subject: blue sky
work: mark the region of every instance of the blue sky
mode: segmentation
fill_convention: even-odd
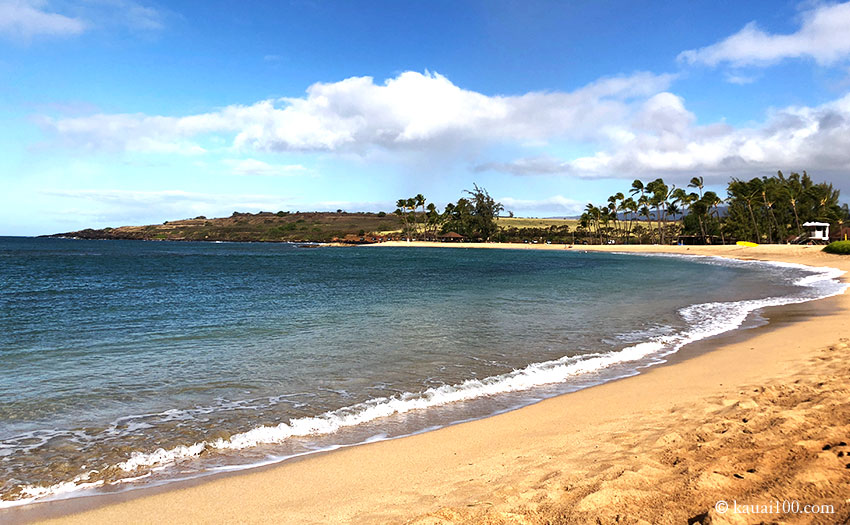
[[[729,179],[803,170],[850,192],[850,3],[688,1],[679,3],[607,1],[565,2],[502,1],[270,2],[148,2],[144,0],[0,0],[0,235],[27,235],[263,210],[391,210],[396,199],[422,192],[441,207],[477,182],[521,217],[567,215],[628,187],[632,179],[662,178],[681,185],[697,174],[721,192]]]

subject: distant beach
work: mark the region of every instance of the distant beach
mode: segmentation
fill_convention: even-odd
[[[848,315],[846,294],[817,301],[766,310],[767,326],[736,332],[687,347],[670,365],[642,370],[641,374],[557,397],[519,410],[418,435],[339,450],[236,475],[220,477],[198,483],[52,503],[4,511],[11,520],[62,514],[61,523],[108,523],[127,515],[144,516],[147,521],[194,522],[214,520],[283,523],[355,522],[360,523],[471,523],[534,522],[557,518],[564,523],[583,523],[592,516],[613,520],[619,515],[655,523],[663,516],[679,523],[704,514],[718,518],[714,505],[719,499],[756,504],[792,498],[803,504],[833,506],[827,522],[847,515],[849,413],[844,401],[848,378],[845,359],[850,329],[842,320]],[[850,269],[850,263],[809,246],[713,247],[600,247],[574,246],[575,251],[588,249],[715,256]],[[571,248],[554,245],[510,245],[514,248],[563,250]],[[65,514],[86,507],[94,507],[81,514]]]

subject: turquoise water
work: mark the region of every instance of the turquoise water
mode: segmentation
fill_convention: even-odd
[[[0,238],[0,506],[71,494],[88,487],[113,490],[257,464],[343,445],[413,433],[514,408],[543,398],[631,374],[692,341],[734,329],[761,307],[822,297],[840,291],[833,274],[798,267],[687,258],[578,253],[573,251],[473,250],[415,248],[301,248],[288,244],[196,243]]]

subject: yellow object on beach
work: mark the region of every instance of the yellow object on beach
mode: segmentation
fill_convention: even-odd
[[[749,247],[756,247],[759,245],[756,243],[745,241],[739,241],[735,244],[742,246]]]

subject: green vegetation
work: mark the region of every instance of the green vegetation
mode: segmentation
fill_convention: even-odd
[[[833,254],[846,255],[850,255],[850,241],[835,241],[824,247],[823,251],[829,253]]]
[[[680,218],[690,216],[700,224],[700,231],[709,209],[715,212],[720,201],[714,192],[703,192],[703,179],[695,176],[687,187],[698,189],[700,194],[686,191],[673,185],[668,185],[660,178],[645,184],[639,180],[634,180],[628,192],[628,198],[621,191],[608,198],[607,204],[599,206],[589,203],[579,220],[578,235],[584,242],[609,243],[613,242],[626,244],[641,243],[669,243],[682,233],[683,224]]]
[[[690,236],[702,243],[711,243],[744,240],[761,243],[803,242],[804,223],[809,221],[828,222],[836,232],[850,219],[847,205],[839,205],[839,191],[828,183],[815,183],[804,171],[802,175],[793,173],[786,178],[781,171],[772,177],[754,178],[748,181],[733,178],[727,185],[727,199],[722,199],[713,191],[704,191],[704,177],[693,177],[687,186],[691,191],[667,185],[661,178],[645,184],[639,180],[633,181],[627,198],[622,192],[609,197],[607,204],[599,206],[588,204],[580,219],[577,234],[584,242],[609,243],[672,243],[681,235]]]
[[[498,230],[496,219],[504,208],[502,204],[495,201],[485,189],[474,184],[474,189],[465,191],[471,198],[460,198],[456,204],[447,204],[444,214],[446,220],[443,226],[444,232],[453,231],[470,238],[486,241],[502,240],[494,237]]]
[[[433,203],[428,203],[422,193],[410,198],[398,200],[395,215],[403,220],[402,236],[406,238],[423,240],[434,239],[441,233],[455,232],[469,239],[486,241],[499,240],[497,219],[504,206],[493,199],[485,189],[473,184],[474,189],[464,191],[470,198],[462,197],[455,203],[448,203],[440,214]]]
[[[848,209],[839,205],[839,191],[827,183],[814,183],[804,170],[802,176],[794,172],[786,178],[780,171],[775,177],[755,178],[745,182],[734,178],[728,185],[729,201],[728,216],[726,220],[726,228],[730,235],[736,238],[756,242],[785,242],[789,236],[797,236],[803,232],[802,224],[809,221],[828,222],[836,232],[848,219]]]

